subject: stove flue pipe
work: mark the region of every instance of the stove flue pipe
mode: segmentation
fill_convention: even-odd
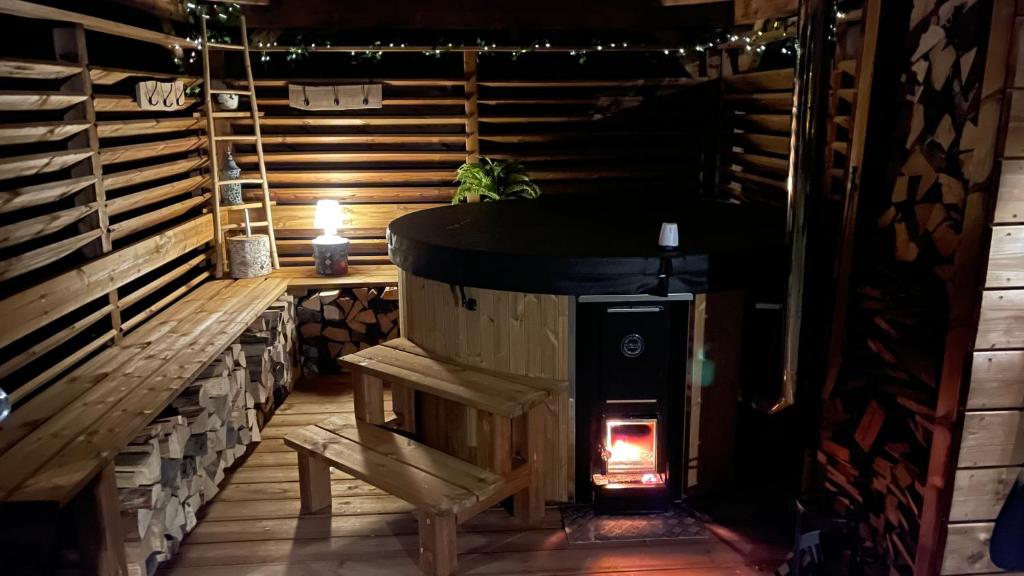
[[[794,404],[800,360],[801,331],[807,254],[809,205],[821,204],[828,110],[828,95],[830,87],[830,64],[832,53],[831,27],[833,23],[832,5],[824,0],[801,0],[799,8],[796,70],[795,70],[789,170],[787,181],[788,198],[787,207],[787,233],[791,256],[786,294],[785,311],[782,390],[778,398],[764,409],[770,413],[776,413]]]

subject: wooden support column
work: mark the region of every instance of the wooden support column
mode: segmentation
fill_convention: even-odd
[[[128,576],[126,554],[114,465],[111,461],[93,482],[91,489],[79,495],[79,498],[88,498],[81,509],[78,518],[78,528],[83,564],[86,572],[100,576]]]
[[[356,418],[372,424],[380,425],[384,423],[383,384],[381,379],[361,372],[356,375],[354,390],[354,405]]]
[[[491,444],[490,455],[491,460],[490,469],[497,474],[506,475],[512,471],[512,422],[509,418],[493,414],[488,414],[491,420],[491,432],[489,440]]]
[[[546,405],[541,404],[531,409],[523,418],[525,422],[525,432],[522,445],[516,447],[515,452],[525,457],[529,473],[529,487],[513,496],[513,515],[531,526],[539,525],[544,516],[545,493],[544,478],[544,461],[545,427],[546,417],[545,413]]]
[[[466,163],[472,163],[480,162],[479,118],[477,74],[477,54],[475,50],[463,52],[465,82],[464,89],[465,94],[466,138]],[[480,202],[479,194],[472,194],[467,197],[467,202]]]
[[[415,399],[416,395],[415,390],[407,386],[398,384],[392,384],[392,396],[393,412],[395,412],[398,418],[398,428],[404,431],[412,433],[416,431],[416,408]]]
[[[85,33],[85,29],[81,24],[54,29],[54,47],[57,58],[74,63],[81,66],[81,72],[69,78],[62,86],[62,91],[82,93],[86,100],[72,108],[64,116],[64,120],[86,120],[89,124],[87,130],[72,138],[68,145],[69,149],[81,149],[88,148],[91,153],[89,161],[78,164],[71,171],[72,177],[94,176],[96,182],[76,197],[76,205],[96,203],[97,210],[81,222],[82,232],[87,232],[98,228],[101,232],[98,251],[92,243],[84,249],[87,256],[94,257],[111,252],[112,243],[109,231],[109,220],[100,153],[100,143],[96,127],[96,118]],[[112,326],[115,341],[120,341],[122,337],[120,309],[118,305],[118,293],[115,288],[108,293]]]
[[[305,513],[313,513],[330,509],[332,505],[331,496],[330,467],[322,460],[301,452],[297,454],[299,474],[301,511]]]
[[[420,567],[423,573],[429,576],[447,576],[455,573],[457,568],[456,529],[457,524],[455,515],[437,516],[421,513],[419,517]]]

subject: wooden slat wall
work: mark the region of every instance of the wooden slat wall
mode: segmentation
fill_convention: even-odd
[[[192,114],[193,99],[179,112],[142,112],[132,100],[137,80],[182,78],[188,86],[196,80],[170,71],[175,66],[164,46],[84,30],[83,26],[46,18],[53,13],[43,9],[37,21],[4,16],[0,23],[5,29],[24,31],[30,39],[17,55],[0,55],[0,81],[5,89],[0,97],[0,307],[6,319],[0,331],[0,379],[17,406],[52,380],[127,333],[207,278],[208,243],[213,236],[209,216],[205,216],[205,138]],[[143,63],[131,71],[123,67],[137,61]]]
[[[361,263],[387,263],[384,232],[391,219],[412,211],[443,205],[451,200],[455,169],[478,152],[485,157],[521,160],[546,194],[638,191],[649,194],[692,195],[699,189],[700,146],[683,117],[697,115],[697,108],[678,107],[666,114],[649,106],[652,96],[684,92],[692,83],[678,65],[660,78],[592,78],[593,70],[576,64],[556,80],[544,76],[546,64],[565,55],[535,55],[533,60],[507,64],[508,57],[490,58],[455,52],[434,58],[416,54],[386,54],[377,68],[351,62],[345,54],[314,54],[302,65],[321,78],[309,78],[300,69],[284,73],[257,65],[257,98],[265,116],[261,123],[274,208],[274,219],[282,265],[302,265],[311,263],[310,239],[320,233],[312,227],[315,200],[333,198],[343,202],[347,223],[341,233],[355,240],[351,260]],[[288,107],[288,83],[382,83],[382,109],[308,112]],[[236,160],[248,174],[256,171],[256,159],[252,143],[235,142]],[[235,134],[251,134],[251,119],[229,119]],[[235,222],[242,216],[233,212],[229,217]]]
[[[723,75],[723,104],[722,142],[719,164],[718,184],[721,195],[744,202],[759,202],[784,206],[787,195],[786,181],[788,175],[794,69],[787,68]]]
[[[995,520],[1024,463],[1024,350],[1024,260],[1024,211],[1019,210],[1024,199],[1024,122],[1024,72],[1019,68],[1024,58],[1024,6],[1018,2],[1013,41],[1007,46],[1017,53],[1008,60],[1018,66],[1016,74],[1011,67],[1004,102],[1008,102],[1004,146],[997,153],[1001,167],[981,312],[976,339],[953,494],[942,571],[943,575],[991,573],[1000,571],[990,560],[988,546]]]

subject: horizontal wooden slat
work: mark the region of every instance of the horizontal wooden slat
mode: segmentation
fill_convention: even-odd
[[[998,197],[994,217],[994,223],[998,224],[1011,223],[1024,223],[1024,160],[1004,160],[1000,172]]]
[[[619,131],[603,131],[599,130],[585,131],[568,131],[524,133],[480,134],[480,141],[517,144],[522,143],[532,143],[555,142],[570,140],[628,142],[648,140],[652,138],[682,138],[694,135],[696,133],[674,130],[654,131],[638,129],[631,129]]]
[[[109,225],[110,240],[117,240],[158,224],[183,215],[189,211],[206,203],[210,199],[210,194],[199,195],[174,204],[150,211],[130,219]]]
[[[373,203],[393,202],[398,203],[421,202],[442,202],[451,201],[455,188],[431,187],[426,186],[418,187],[410,186],[408,187],[376,187],[354,188],[276,188],[272,190],[272,197],[279,202],[289,202],[293,203],[306,202],[314,203],[321,199],[334,199],[348,203],[360,202]]]
[[[1024,287],[1024,226],[1000,226],[993,230],[991,239],[988,270],[986,280],[986,286],[992,288],[1005,288]]]
[[[994,523],[986,522],[984,523],[955,524],[949,525],[941,573],[944,576],[967,574],[989,574],[998,573],[1002,576],[1024,576],[1024,572],[1003,572],[990,561],[989,546]]]
[[[156,141],[101,149],[100,156],[103,166],[137,160],[152,158],[160,156],[185,152],[205,148],[207,144],[207,138],[199,136],[190,136],[182,138]]]
[[[4,248],[30,240],[48,235],[58,231],[84,218],[88,215],[96,211],[98,207],[98,203],[92,203],[54,212],[0,227],[0,248]]]
[[[431,184],[440,185],[450,184],[454,178],[454,170],[431,170],[427,169],[413,170],[334,170],[330,171],[294,170],[276,170],[268,173],[268,182],[272,185],[326,185],[333,184],[346,185],[359,184],[386,185],[390,184],[399,185]],[[243,177],[248,178],[254,175],[244,173]]]
[[[273,144],[307,144],[311,145],[356,144],[365,145],[376,144],[449,144],[464,145],[465,139],[465,134],[319,134],[315,135],[293,134],[267,134],[262,135],[264,145]],[[265,125],[261,121],[261,126]]]
[[[0,317],[5,318],[7,329],[0,332],[0,347],[6,346],[57,318],[102,295],[210,241],[213,236],[212,216],[204,215],[132,245],[101,257],[49,280],[0,300]]]
[[[970,387],[967,402],[967,409],[1024,408],[1024,351],[998,351],[994,352],[975,352],[973,357]]]
[[[126,113],[139,112],[153,113],[153,111],[143,110],[132,97],[121,95],[95,95],[94,102],[95,111],[100,113],[115,112],[122,112]],[[192,107],[198,101],[194,98],[188,97],[184,99],[184,108]]]
[[[666,78],[582,79],[524,79],[490,80],[484,79],[478,80],[478,85],[489,87],[516,88],[595,88],[647,86],[688,86],[701,83],[704,81],[685,78],[670,77]]]
[[[51,263],[69,254],[91,242],[102,235],[102,230],[96,229],[58,242],[52,243],[31,251],[0,262],[0,281],[11,279]],[[12,340],[27,334],[29,331],[19,331],[11,336]],[[0,331],[0,341],[8,337]],[[4,308],[5,301],[0,301],[0,309]],[[46,310],[36,312],[46,316]],[[77,306],[71,306],[67,311],[73,310]],[[60,315],[54,315],[49,318],[54,318]]]
[[[0,111],[38,111],[61,110],[68,108],[84,101],[87,97],[83,94],[55,92],[31,91],[0,91]]]
[[[437,86],[442,87],[464,86],[465,80],[461,78],[421,78],[417,79],[409,78],[404,79],[392,78],[341,78],[329,80],[332,84],[343,85],[379,84],[386,86],[421,87]],[[255,79],[253,85],[258,88],[273,87],[286,87],[291,84],[308,84],[313,85],[324,84],[324,78],[291,78],[289,79]],[[247,82],[242,79],[230,79],[226,81],[229,85],[240,86],[247,86]]]
[[[192,157],[156,165],[143,167],[105,175],[103,179],[105,190],[112,191],[121,188],[205,168],[208,163],[208,159],[204,157]]]
[[[974,522],[995,520],[1018,476],[1021,467],[1003,467],[1001,468],[990,468],[958,470],[955,475],[953,498],[949,518],[950,522]]]
[[[144,309],[131,316],[122,315],[121,329],[122,333],[127,334],[144,325],[145,322],[153,316],[179,300],[183,295],[212,277],[211,271],[205,270],[193,276],[175,289]],[[119,309],[124,310],[124,307],[119,305]]]
[[[969,412],[965,415],[958,465],[962,468],[985,466],[1019,466],[1024,464],[1024,418],[1020,410]]]
[[[731,154],[725,157],[727,161],[740,166],[766,172],[785,177],[789,169],[789,163],[788,159],[760,155],[748,153],[749,154]]]
[[[112,310],[112,306],[106,305],[92,313],[74,322],[70,325],[54,333],[25,351],[19,354],[0,367],[0,378],[4,378],[57,347],[90,327],[98,321],[108,316]]]
[[[67,168],[91,156],[92,152],[87,149],[82,150],[71,150],[56,152],[50,152],[20,156],[0,158],[0,179],[6,179],[47,173]]]
[[[314,267],[285,267],[271,272],[273,277],[284,279],[288,282],[289,290],[294,293],[303,292],[309,289],[331,289],[361,287],[371,287],[398,286],[398,268],[393,265],[354,265],[349,267],[349,272],[342,276],[328,277],[317,274]]]
[[[12,124],[0,124],[0,145],[6,145],[57,141],[65,139],[85,130],[91,125],[87,121],[55,121],[53,122],[39,122]]]
[[[82,25],[85,29],[124,38],[128,38],[151,43],[167,48],[177,45],[183,48],[195,48],[197,44],[193,41],[167,34],[87,15],[20,0],[5,0],[0,6],[0,12],[15,16],[73,23]]]
[[[208,184],[208,177],[201,175],[196,175],[177,181],[108,200],[107,204],[109,216],[114,216],[144,206],[193,191]]]
[[[729,170],[722,173],[742,184],[747,184],[756,186],[760,188],[766,188],[783,192],[787,191],[787,183],[780,177],[771,178],[738,170]]]
[[[794,82],[794,72],[793,68],[754,72],[723,76],[723,81],[727,89],[731,91],[748,93],[755,92],[792,90]]]
[[[982,304],[975,345],[976,349],[981,350],[1007,348],[1024,348],[1024,332],[1019,329],[1024,323],[1024,291],[1018,290],[991,290],[983,292],[982,299]]]
[[[761,151],[782,156],[788,156],[790,145],[790,138],[787,136],[783,136],[748,133],[735,133],[732,137],[732,144],[742,148],[746,151]]]
[[[13,211],[56,201],[91,185],[97,180],[92,175],[1,191],[0,192],[0,213]]]
[[[761,132],[788,134],[792,127],[792,120],[790,114],[737,114],[732,116],[734,126],[748,132],[754,133]]]
[[[204,253],[193,257],[149,283],[130,293],[126,294],[120,298],[117,303],[119,309],[123,310],[129,308],[157,290],[165,286],[176,279],[184,275],[198,266],[206,262],[210,257],[210,253]]]
[[[594,120],[593,116],[588,114],[570,115],[552,115],[520,116],[488,115],[482,112],[479,117],[480,123],[499,124],[528,124],[551,123],[588,123]]]
[[[358,204],[343,206],[343,217],[344,223],[342,233],[348,228],[379,228],[382,232],[392,220],[402,215],[433,207],[442,206],[444,204]],[[277,205],[273,211],[275,229],[290,230],[308,230],[312,232],[319,233],[313,225],[315,206],[309,205]],[[233,221],[240,216],[232,215]]]
[[[724,100],[730,105],[742,110],[751,110],[781,112],[791,112],[793,105],[793,97],[791,93],[783,92],[771,92],[767,93],[737,94],[727,94],[723,96]]]
[[[382,106],[427,106],[456,105],[461,106],[466,102],[465,98],[458,96],[436,96],[414,97],[404,97],[386,96],[381,100]],[[270,106],[290,106],[289,98],[257,97],[257,103],[260,109]]]
[[[383,239],[349,239],[349,254],[353,256],[372,255],[387,254],[387,242]],[[300,239],[296,240],[280,239],[276,242],[279,254],[283,256],[306,256],[312,254],[312,244],[310,239]]]
[[[67,78],[81,72],[82,68],[76,65],[62,62],[24,59],[0,58],[0,77],[7,78],[15,78],[49,80],[54,80]]]
[[[278,126],[332,127],[343,126],[405,126],[428,125],[464,125],[466,121],[465,116],[347,116],[343,117],[335,116],[306,117],[295,116],[293,117],[267,117],[260,120],[260,125],[262,129]],[[252,118],[234,118],[229,120],[231,124],[243,126],[252,125]]]
[[[419,162],[434,162],[461,163],[465,161],[466,155],[464,151],[437,152],[400,151],[389,152],[264,152],[265,163],[271,164],[282,163],[386,163]],[[253,164],[257,162],[257,154],[236,154],[235,158],[238,163]]]
[[[132,120],[105,121],[97,122],[97,132],[100,138],[132,136],[173,132],[205,128],[205,120],[201,118],[187,117],[176,117],[174,118],[167,118]]]
[[[1009,116],[1009,120],[1007,125],[1003,157],[1010,158],[1020,158],[1024,157],[1024,89],[1009,90],[1010,105]]]

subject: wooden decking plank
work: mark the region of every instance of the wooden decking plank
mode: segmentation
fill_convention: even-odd
[[[477,499],[473,493],[414,467],[403,464],[348,439],[316,427],[304,427],[288,435],[285,442],[297,450],[325,459],[333,466],[365,481],[371,478],[374,485],[426,511],[436,514],[452,514],[475,503]]]
[[[168,405],[190,381],[226,347],[232,343],[257,316],[285,292],[284,282],[264,277],[258,279],[238,280],[205,304],[212,307],[212,320],[207,326],[195,328],[192,342],[183,346],[163,347],[174,355],[153,371],[143,370],[141,361],[138,370],[126,383],[119,373],[113,380],[119,389],[128,389],[110,411],[116,418],[104,418],[103,428],[96,429],[98,420],[87,419],[87,434],[77,437],[40,471],[19,487],[12,499],[36,501],[41,500],[67,502],[98,469],[106,461],[113,458],[122,447],[136,435],[137,431]],[[101,391],[93,388],[99,398],[108,401],[118,397],[111,390]]]
[[[478,500],[482,500],[494,494],[504,483],[504,479],[499,475],[420,443],[374,425],[340,418],[330,418],[318,424],[320,428],[349,439],[367,448],[449,482],[475,494]]]
[[[239,501],[234,502],[214,500],[205,510],[203,514],[204,521],[274,519],[300,516],[300,499],[290,500]],[[320,513],[316,515],[303,515],[310,517],[344,516],[372,514],[401,514],[414,512],[417,506],[391,495],[333,498],[330,513]]]
[[[295,473],[295,480],[270,482],[249,482],[238,484],[230,482],[223,486],[217,497],[219,501],[223,502],[300,500],[300,484]],[[334,498],[361,496],[383,496],[385,492],[365,482],[353,478],[337,470],[332,470],[331,479],[331,493]],[[295,463],[289,468],[296,468]]]
[[[286,539],[311,539],[378,534],[400,535],[417,533],[418,526],[412,514],[371,514],[363,515],[307,518],[300,517],[245,520],[202,521],[190,535],[186,545],[221,542],[241,542]],[[522,530],[522,524],[509,515],[504,509],[495,508],[483,512],[459,526],[460,532],[487,531],[500,532]],[[556,508],[548,508],[539,529],[561,528],[563,518]],[[222,491],[217,498],[221,499]]]

